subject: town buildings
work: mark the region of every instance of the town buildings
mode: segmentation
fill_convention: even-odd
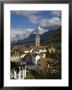
[[[36,42],[35,48],[27,49],[29,50],[24,50],[24,53],[22,55],[18,56],[11,56],[11,61],[12,61],[11,65],[12,63],[11,72],[11,78],[18,79],[25,79],[26,77],[26,75],[27,69],[32,70],[34,69],[35,71],[38,64],[42,66],[46,66],[44,67],[48,66],[48,59],[46,58],[47,52],[47,48],[50,54],[51,53],[55,53],[55,51],[56,51],[54,47],[49,48],[41,47],[40,40],[40,36],[38,28],[39,29],[37,26],[36,35],[36,40],[35,44]],[[17,50],[16,51],[17,53]]]

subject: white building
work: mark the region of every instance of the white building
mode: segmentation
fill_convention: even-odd
[[[34,49],[32,49],[31,48],[30,53],[32,53]]]
[[[12,78],[15,79],[22,79],[26,78],[26,65],[25,68],[21,69],[21,67],[19,67],[19,71],[17,72],[16,70],[12,70],[11,73],[11,80]]]
[[[17,61],[21,58],[18,56],[12,56],[10,57],[11,61]]]
[[[40,49],[39,52],[40,53],[46,53],[47,51],[45,48],[44,49]]]
[[[46,54],[43,54],[42,57],[45,58],[46,58]]]
[[[32,58],[33,63],[36,65],[37,65],[38,59],[39,61],[41,57],[39,57],[41,56],[35,53]]]
[[[26,78],[26,67],[25,65],[25,69],[21,70],[21,68],[18,73],[15,71],[14,72],[14,78],[17,79],[22,79]]]
[[[24,58],[27,54],[23,54],[19,57],[21,58]]]
[[[27,54],[31,51],[28,50],[23,52],[25,53],[26,54]]]

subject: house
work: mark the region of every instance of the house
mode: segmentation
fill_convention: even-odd
[[[25,64],[27,65],[32,65],[33,64],[32,59],[32,58],[31,54],[29,54],[25,55],[25,57],[21,60],[27,63]]]
[[[53,46],[50,48],[49,49],[48,47],[49,53],[55,53],[56,51],[56,50]]]
[[[30,53],[32,53],[34,49],[32,49],[31,48]]]
[[[29,52],[29,50],[23,52],[26,54],[30,53]]]
[[[39,49],[35,49],[34,48],[33,53],[39,54]]]
[[[11,61],[11,74],[10,72],[11,76],[11,79],[22,79],[26,78],[26,63],[20,62],[22,61],[16,62]]]
[[[42,57],[45,58],[46,58],[46,54],[43,54]]]
[[[22,79],[26,78],[26,68],[24,69],[20,69],[18,72],[18,74],[16,70],[11,71],[11,78],[14,79]]]
[[[25,57],[25,55],[28,55],[26,54],[22,54],[20,57],[21,59]]]
[[[11,61],[17,61],[21,58],[18,56],[12,56],[10,57]]]
[[[24,69],[19,69],[19,70],[18,74],[15,70],[14,73],[14,78],[17,79],[22,79],[26,78],[26,65]]]
[[[39,52],[40,53],[46,53],[47,51],[45,48],[44,49],[40,49]]]
[[[35,65],[37,65],[37,63],[40,59],[41,58],[39,54],[35,53],[34,53],[32,57],[32,60]]]

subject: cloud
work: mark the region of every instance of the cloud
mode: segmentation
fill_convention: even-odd
[[[31,10],[27,11],[19,11],[15,10],[17,11],[13,11],[10,13],[15,14],[25,16],[26,16],[31,23],[38,24],[38,22],[40,18],[40,16],[37,16],[37,13],[41,12],[39,11],[29,11]]]
[[[51,14],[55,15],[51,18],[46,18],[41,16],[43,15],[37,15],[37,13],[41,12],[39,11],[14,11],[11,13],[16,13],[18,15],[23,15],[27,17],[31,23],[33,23],[40,26],[37,28],[39,29],[39,33],[42,34],[46,32],[50,29],[55,29],[59,27],[60,25],[61,27],[61,21],[60,17],[61,15],[61,11],[51,11]],[[20,40],[26,38],[31,34],[35,34],[35,30],[33,29],[29,29],[31,28],[23,29],[20,28],[16,29],[11,29],[11,41],[15,40],[14,41]]]
[[[61,26],[61,22],[60,18],[56,17],[54,17],[50,19],[41,19],[40,24],[40,26],[47,28],[50,28],[53,27],[51,28]]]
[[[14,11],[12,12],[18,15],[22,15],[27,17],[31,23],[33,23],[37,24],[40,18],[40,16],[35,15],[41,11]]]
[[[57,16],[60,16],[60,12],[58,11],[53,11],[52,13],[56,15],[56,17],[48,18],[42,18],[42,16],[32,15],[27,16],[30,22],[41,26],[50,28],[54,26],[55,27],[56,26],[57,27],[61,25],[61,21],[60,17]]]
[[[15,41],[20,40],[26,38],[30,35],[33,30],[34,29],[11,29],[10,35],[11,37],[11,41]]]
[[[52,11],[51,14],[58,16],[56,17],[61,17],[61,11],[59,10],[57,11]]]
[[[13,11],[11,12],[19,15],[25,15],[23,16],[27,15],[25,16],[29,15],[27,16],[31,15],[35,15],[40,12],[42,12],[38,10],[34,10],[30,11],[31,10],[26,11],[20,10],[22,11],[17,10],[19,11],[15,10],[17,11]],[[61,16],[61,10],[55,10],[51,11],[51,13],[52,15]]]
[[[39,11],[32,11],[28,10],[30,11],[13,11],[13,13],[15,13],[19,15],[22,15],[27,16],[28,14],[28,16],[31,15],[37,14]]]
[[[31,23],[33,23],[38,24],[40,19],[40,16],[32,15],[31,15],[28,17]]]
[[[48,31],[49,31],[49,29],[45,29],[40,26],[37,27],[39,28],[37,28],[39,32],[39,34],[42,34]],[[32,34],[36,34],[36,30],[37,29],[33,30]]]
[[[39,26],[38,25],[39,34],[42,34],[50,30],[46,29],[45,29]]]
[[[52,27],[50,26],[54,27],[52,26],[56,27],[54,26],[60,26],[61,25],[61,21],[60,17],[61,15],[61,11],[59,10],[54,10],[56,11],[51,11],[51,14],[55,16],[51,18],[45,18],[43,17],[42,19],[42,15],[36,15],[41,11],[15,11],[13,12],[19,15],[23,15],[27,17],[31,23],[32,23],[45,27]]]
[[[27,38],[32,34],[36,34],[36,29],[11,29],[10,35],[11,37],[10,36],[11,40],[11,41],[15,41],[20,40],[26,38]],[[48,29],[44,29],[39,26],[38,25],[39,34],[42,34],[48,31]]]

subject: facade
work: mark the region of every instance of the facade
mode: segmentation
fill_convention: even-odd
[[[26,78],[26,65],[24,69],[20,69],[18,73],[15,71],[14,72],[14,78],[17,79],[22,79]]]
[[[44,55],[41,57],[46,58],[46,54],[42,54]]]
[[[34,53],[32,57],[32,60],[35,65],[37,65],[37,63],[40,59],[41,58],[39,54],[35,53]]]
[[[25,63],[21,62],[11,62],[11,67],[10,78],[13,79],[22,79],[26,78],[26,67]]]
[[[21,58],[18,56],[12,56],[10,57],[11,61],[17,61]]]
[[[22,54],[20,57],[21,59],[25,57],[26,55],[27,54]]]

